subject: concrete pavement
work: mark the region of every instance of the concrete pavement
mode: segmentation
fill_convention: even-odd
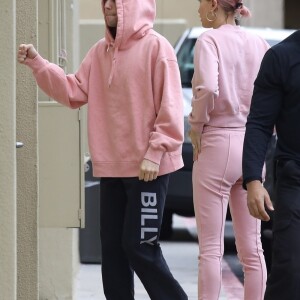
[[[188,295],[188,299],[193,300],[197,300],[198,249],[198,245],[194,238],[187,234],[187,224],[191,227],[190,220],[176,216],[174,222],[176,230],[176,237],[170,241],[162,241],[161,246],[166,260],[174,276],[179,282]],[[101,265],[91,264],[81,264],[79,272],[76,281],[76,300],[105,300],[102,288],[101,277]],[[231,270],[225,259],[223,262],[223,277],[222,290],[220,300],[243,300],[243,287],[241,283]],[[136,300],[149,300],[149,297],[145,291],[143,286],[137,276],[135,279],[135,284]]]

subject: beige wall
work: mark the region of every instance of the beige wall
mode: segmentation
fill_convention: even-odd
[[[55,215],[55,209],[48,209],[47,220],[42,219],[45,212],[40,214],[40,225],[44,226],[39,228],[39,262],[39,284],[40,286],[39,299],[56,300],[71,300],[75,299],[75,277],[78,269],[79,261],[78,229],[74,228],[58,228],[60,223],[59,214]],[[59,8],[60,1],[47,0],[39,1],[39,49],[41,54],[54,63],[58,63],[58,35],[57,30],[49,30],[56,27],[58,15],[55,13]],[[67,51],[67,60],[66,71],[70,73],[74,72],[77,68],[79,63],[79,39],[78,35],[79,25],[79,6],[77,0],[63,0],[65,5],[66,39],[66,45],[61,46]],[[57,188],[61,193],[61,197],[66,200],[61,208],[60,212],[64,210],[66,204],[74,193],[77,200],[77,195],[76,191],[81,189],[76,183],[71,186],[72,191],[69,193],[66,187],[70,187],[70,182],[68,177],[63,179],[64,182],[63,187]],[[58,144],[59,138],[49,148],[56,147],[59,157],[64,157],[64,154],[69,157],[73,157],[80,150],[75,148],[78,144],[74,144],[74,136],[73,131],[68,137],[68,146],[74,146],[74,151],[71,156],[61,149],[61,145]],[[49,166],[57,160],[50,160],[43,165],[42,157],[48,159],[44,152],[40,157],[40,166],[45,168],[40,172],[40,187],[49,188],[49,182],[42,178],[41,173],[49,171]],[[45,136],[43,146],[40,145],[40,152],[47,146],[47,134],[51,138],[47,127],[42,127],[45,122],[39,122],[39,132]],[[55,172],[59,172],[59,168],[63,168],[63,172],[58,173],[72,172],[72,169],[65,159],[57,168]],[[38,99],[41,102],[50,101],[49,97],[44,97],[46,96],[40,92]],[[58,203],[56,198],[52,201],[53,193],[47,199],[49,205]],[[41,206],[47,200],[42,197],[42,190],[40,196]],[[77,113],[64,107],[63,111],[67,113]],[[70,134],[69,126],[65,126],[63,132]],[[77,167],[80,163],[78,154],[78,161],[73,160],[73,164]],[[69,217],[68,212],[63,216],[68,223]],[[56,228],[48,228],[49,223]],[[67,116],[65,120],[71,120]],[[50,120],[47,126],[51,126]],[[56,187],[50,186],[50,190]],[[53,173],[51,174],[48,179],[52,177]],[[56,173],[55,177],[59,177]]]
[[[200,23],[198,21],[198,16],[197,12],[199,3],[197,0],[157,0],[156,4],[157,8],[157,13],[156,18],[159,19],[165,18],[170,19],[183,19],[187,20],[187,26],[195,26]],[[102,13],[100,4],[100,0],[80,0],[80,19],[97,19],[102,18]]]
[[[1,144],[0,192],[1,196],[0,201],[1,220],[0,233],[0,251],[1,255],[0,264],[1,273],[0,282],[0,298],[12,300],[38,300],[38,221],[37,211],[38,203],[38,189],[37,168],[38,164],[37,149],[37,106],[36,99],[37,89],[32,77],[27,76],[27,69],[16,64],[16,45],[22,42],[36,43],[37,21],[37,0],[29,0],[19,1],[5,0],[1,2],[0,21],[0,35],[1,39],[0,54],[1,59],[0,74],[1,85],[0,102],[2,115],[0,124]],[[16,150],[16,141],[24,142],[24,147]]]
[[[30,71],[18,63],[16,70],[17,74],[16,104],[16,124],[17,140],[24,142],[24,147],[17,152],[17,246],[18,257],[17,264],[18,269],[17,296],[17,300],[33,300],[38,299],[38,151],[37,128],[37,88],[34,79],[30,75]],[[22,1],[16,1],[17,7],[17,45],[21,43],[37,44],[37,0],[24,0]]]
[[[199,2],[195,0],[186,0],[182,1],[170,0],[157,0],[157,9],[155,29],[169,40],[171,44],[175,45],[174,44],[186,28],[193,26],[198,26],[199,24],[197,11]],[[103,16],[100,4],[100,0],[80,0],[80,17],[85,26],[88,31],[87,20],[92,20],[95,25],[101,20],[103,20]],[[103,27],[99,31],[100,38],[103,31]],[[94,31],[93,25],[90,30]]]
[[[243,24],[247,26],[258,27],[280,28],[284,28],[284,0],[266,0],[262,1],[252,0],[244,0],[245,6],[246,4],[252,13],[252,17],[246,20]]]
[[[249,7],[253,14],[252,18],[245,22],[245,25],[259,27],[257,26],[266,27],[283,28],[284,0],[266,0],[262,1],[252,0],[244,0],[245,5]],[[157,19],[185,19],[188,27],[195,26],[199,26],[198,11],[199,2],[196,0],[157,0]],[[97,19],[102,18],[102,12],[100,8],[100,0],[80,0],[80,19]]]
[[[199,26],[199,22],[198,13],[199,2],[196,0],[158,0],[157,3],[157,18],[178,19],[185,19],[187,22],[187,27],[198,26]]]
[[[198,12],[199,2],[195,0],[186,0],[182,1],[170,0],[157,0],[157,14],[154,29],[166,37],[173,46],[186,28],[197,26],[200,26],[200,22],[198,16]],[[255,0],[243,0],[252,13],[252,17],[242,20],[241,24],[245,26],[260,27],[283,28],[284,24],[284,17],[283,13],[284,9],[284,0],[264,0],[263,2]],[[101,37],[103,37],[103,17],[100,5],[100,0],[80,0],[81,34],[82,39],[95,41]],[[82,45],[83,48],[88,48],[92,45],[88,43],[89,44]],[[81,58],[86,52],[84,49],[81,53]],[[268,18],[266,18],[266,14],[268,14]]]
[[[5,299],[16,300],[17,264],[16,221],[16,137],[15,106],[16,95],[15,90],[16,86],[15,69],[16,64],[15,59],[16,50],[15,45],[16,23],[15,17],[16,13],[14,0],[2,0],[1,4],[0,15],[0,80],[1,84],[0,93],[1,115],[0,120],[0,134],[1,140],[0,163],[0,259],[0,298]]]

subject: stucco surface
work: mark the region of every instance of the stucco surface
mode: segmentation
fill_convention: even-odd
[[[16,139],[24,143],[24,147],[18,150],[17,155],[17,254],[18,273],[17,292],[17,300],[33,300],[38,299],[38,195],[38,175],[37,118],[37,87],[29,70],[24,66],[18,64],[16,70],[17,77],[16,100]],[[28,43],[37,44],[37,9],[38,1],[34,0],[24,0],[16,2],[17,14],[17,46],[21,43]]]
[[[252,12],[253,17],[242,23],[248,26],[260,27],[283,28],[284,19],[283,15],[284,11],[284,0],[267,0],[263,1],[251,0],[244,0],[244,3]],[[189,1],[161,0],[156,0],[157,12],[157,18],[162,19],[185,19],[187,22],[187,27],[200,26],[198,15],[199,2],[195,0]],[[102,12],[100,8],[100,0],[80,0],[80,19],[102,19]]]
[[[0,15],[0,80],[1,84],[0,93],[0,108],[1,112],[0,123],[0,137],[1,141],[0,162],[0,251],[0,284],[1,298],[16,300],[16,231],[16,195],[15,191],[16,183],[16,166],[15,159],[16,155],[15,140],[15,78],[14,74],[15,68],[15,1],[9,0],[2,0],[1,4]]]

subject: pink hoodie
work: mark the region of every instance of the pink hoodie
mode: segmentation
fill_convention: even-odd
[[[220,128],[245,127],[250,107],[254,84],[262,59],[269,46],[265,40],[258,36],[244,30],[238,26],[234,26],[228,24],[222,26],[217,29],[208,30],[201,34],[196,43],[195,48],[194,60],[195,68],[192,84],[193,89],[192,110],[189,119],[192,129],[202,133],[205,125],[207,130],[211,130],[215,127]]]
[[[62,69],[56,65],[48,62],[38,55],[35,59],[25,61],[32,70],[39,87],[51,97],[59,102],[72,108],[77,108],[88,103],[88,128],[89,148],[93,165],[94,176],[101,177],[138,177],[140,164],[144,158],[154,162],[160,165],[159,175],[167,174],[176,170],[183,166],[181,151],[183,139],[183,105],[180,78],[176,57],[173,49],[167,40],[152,29],[155,16],[155,0],[116,0],[118,19],[117,35],[115,41],[107,28],[105,38],[96,43],[90,50],[75,74],[65,75]]]

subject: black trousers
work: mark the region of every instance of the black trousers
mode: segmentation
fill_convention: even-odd
[[[100,230],[102,250],[102,277],[105,296],[109,300],[130,300],[134,299],[134,272],[137,274],[144,286],[150,298],[154,300],[176,300],[187,299],[187,296],[181,287],[172,275],[163,256],[158,240],[160,232],[169,178],[169,175],[159,176],[155,181],[147,182],[141,181],[136,178],[101,178],[100,189]]]
[[[275,205],[273,231],[272,264],[270,274],[267,281],[267,287],[264,300],[300,300],[300,164],[294,161],[290,160],[288,161],[278,161],[276,166]]]

